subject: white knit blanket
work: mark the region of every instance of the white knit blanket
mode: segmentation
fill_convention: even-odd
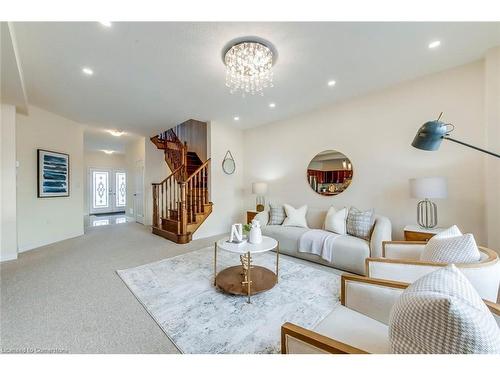
[[[313,229],[306,232],[300,237],[299,242],[299,252],[308,253],[320,256],[323,259],[331,263],[333,259],[333,246],[336,239],[342,235],[319,229]]]

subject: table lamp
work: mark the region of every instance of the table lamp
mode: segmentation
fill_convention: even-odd
[[[265,197],[264,197],[267,192],[267,187],[268,189],[267,183],[263,182],[255,182],[253,183],[252,184],[252,194],[253,194],[257,195],[256,200],[256,212],[260,212],[264,211],[265,205]]]
[[[422,199],[417,206],[417,221],[420,226],[424,228],[434,228],[437,224],[437,205],[429,199],[441,199],[447,197],[447,180],[443,177],[426,177],[424,178],[413,178],[409,180],[410,186],[410,194],[412,198]]]

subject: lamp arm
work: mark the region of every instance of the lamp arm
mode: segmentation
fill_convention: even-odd
[[[494,156],[498,158],[500,158],[500,154],[495,153],[478,147],[474,146],[458,140],[452,138],[447,135],[446,135],[441,138],[448,140],[465,146],[471,148],[488,154]]]

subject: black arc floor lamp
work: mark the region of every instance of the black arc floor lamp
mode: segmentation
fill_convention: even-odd
[[[443,114],[442,111],[437,120],[429,121],[422,125],[419,129],[412,143],[412,146],[419,149],[429,151],[437,151],[443,139],[448,140],[485,153],[496,157],[500,159],[500,154],[495,153],[463,142],[450,137],[450,133],[454,130],[454,125],[445,123],[440,120]]]

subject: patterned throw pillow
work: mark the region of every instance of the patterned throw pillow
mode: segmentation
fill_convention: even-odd
[[[270,206],[269,221],[268,225],[282,225],[286,217],[286,214],[283,206],[270,203]]]
[[[365,211],[363,212],[352,206],[349,210],[347,218],[347,234],[367,240],[369,240],[372,232],[374,221],[373,217],[375,212],[372,210]]]
[[[474,288],[463,274],[453,264],[428,274],[411,284],[403,293],[391,310],[389,321],[389,335],[392,353],[419,354],[447,354],[492,353],[500,354],[500,330],[493,316]]]
[[[421,255],[421,260],[424,261],[446,263],[475,263],[479,261],[481,256],[473,235],[471,234],[462,234],[456,225],[455,225],[432,237],[426,245],[424,250]]]

